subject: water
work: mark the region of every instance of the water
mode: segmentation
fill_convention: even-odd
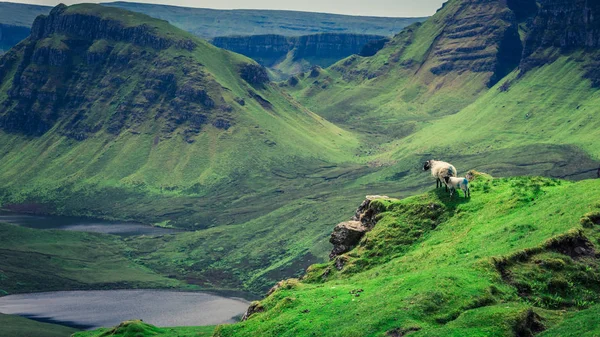
[[[215,325],[235,322],[237,317],[243,314],[249,305],[248,301],[238,298],[229,298],[212,294],[202,293],[150,290],[110,290],[108,291],[75,291],[23,294],[0,297],[0,313],[13,314],[48,322],[52,322],[83,329],[94,329],[100,327],[112,327],[125,320],[140,319],[147,323],[162,327]]]
[[[35,229],[53,229],[88,232],[111,234],[123,236],[150,235],[160,235],[174,233],[180,231],[175,229],[169,229],[145,225],[137,223],[108,221],[81,217],[53,216],[47,216],[23,214],[3,211],[0,211],[0,223],[7,223]]]

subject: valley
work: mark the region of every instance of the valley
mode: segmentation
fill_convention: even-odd
[[[430,18],[404,28],[368,53],[328,60],[301,61],[305,35],[291,38],[273,30],[258,38],[237,37],[219,40],[254,53],[244,56],[218,47],[168,22],[122,9],[151,8],[141,4],[117,3],[115,7],[87,4],[57,7],[35,20],[29,36],[0,57],[0,206],[5,210],[49,215],[106,219],[98,226],[104,233],[35,229],[0,223],[0,295],[55,291],[92,290],[221,291],[255,299],[242,322],[215,326],[218,322],[172,324],[134,321],[74,335],[209,336],[593,336],[598,334],[599,231],[598,168],[600,164],[597,66],[600,7],[590,2],[450,0]],[[329,239],[335,224],[348,220],[367,195],[391,196],[371,201],[372,228],[346,252],[327,260],[332,248]],[[455,164],[461,177],[471,171],[472,198],[450,198],[423,169],[422,162],[436,157]],[[129,221],[157,231],[121,235],[105,228]],[[11,326],[24,323],[14,316],[1,316]],[[277,56],[262,51],[271,45],[280,45]],[[328,32],[330,39],[351,37]]]

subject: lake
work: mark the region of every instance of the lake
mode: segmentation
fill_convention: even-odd
[[[208,293],[167,291],[155,290],[110,290],[106,291],[69,291],[13,295],[0,297],[0,313],[13,314],[47,322],[57,323],[83,329],[94,329],[100,327],[112,327],[126,320],[141,319],[145,322],[158,326],[164,327],[213,325],[236,322],[249,306],[249,302],[243,299],[225,297]]]
[[[52,229],[100,233],[111,234],[123,236],[151,235],[157,235],[170,234],[178,232],[181,230],[155,227],[138,223],[100,220],[82,217],[34,215],[0,211],[0,222],[12,224],[35,229]]]

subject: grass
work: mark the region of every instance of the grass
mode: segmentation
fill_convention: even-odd
[[[102,337],[106,336],[123,337],[155,336],[160,337],[210,337],[215,327],[188,327],[166,328],[158,328],[149,324],[147,324],[141,321],[136,320],[134,321],[127,321],[122,323],[118,326],[113,328],[103,328],[91,331],[74,333],[73,337]]]
[[[576,183],[540,178],[521,178],[491,179],[481,175],[473,185],[473,197],[468,200],[460,199],[450,200],[445,193],[432,192],[383,205],[384,210],[375,229],[366,236],[358,247],[345,255],[346,263],[341,272],[336,269],[333,262],[313,266],[302,280],[290,280],[261,302],[265,312],[256,314],[246,322],[218,327],[214,336],[310,336],[314,334],[330,336],[381,336],[390,331],[414,331],[413,336],[511,336],[519,329],[535,329],[535,324],[525,324],[528,316],[549,328],[564,309],[574,312],[588,306],[568,301],[554,308],[539,309],[531,299],[519,293],[516,282],[535,283],[538,277],[544,277],[543,271],[532,271],[537,277],[509,280],[503,279],[493,261],[529,251],[532,262],[556,255],[578,268],[590,263],[597,263],[594,257],[574,260],[551,247],[553,242],[565,242],[563,238],[583,235],[596,244],[600,238],[598,228],[583,230],[579,220],[583,215],[600,206],[592,196],[600,189],[599,181],[584,181]],[[595,290],[592,299],[587,299],[591,304],[600,300]],[[593,279],[600,277],[597,267],[592,267]],[[578,290],[585,291],[586,285],[576,284]],[[439,211],[424,211],[428,206]],[[580,293],[574,297],[583,299]]]
[[[48,230],[41,231],[7,224],[0,224],[0,251],[3,257],[0,261],[0,294],[6,294],[75,289],[176,288],[186,287],[182,283],[165,277],[135,262],[131,257],[132,251],[119,237],[101,234]]]
[[[54,324],[42,323],[21,317],[10,315],[0,314],[0,334],[13,337],[68,337],[79,330],[62,326]]]

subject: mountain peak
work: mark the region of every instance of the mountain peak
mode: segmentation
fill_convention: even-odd
[[[38,16],[34,21],[31,32],[31,38],[38,40],[45,38],[53,34],[59,34],[87,40],[106,39],[136,44],[145,47],[151,47],[158,50],[167,49],[173,46],[181,49],[192,50],[197,46],[191,36],[170,25],[166,21],[152,18],[146,15],[132,12],[112,7],[106,7],[94,4],[81,4],[68,7],[63,4],[59,4],[47,15]]]

